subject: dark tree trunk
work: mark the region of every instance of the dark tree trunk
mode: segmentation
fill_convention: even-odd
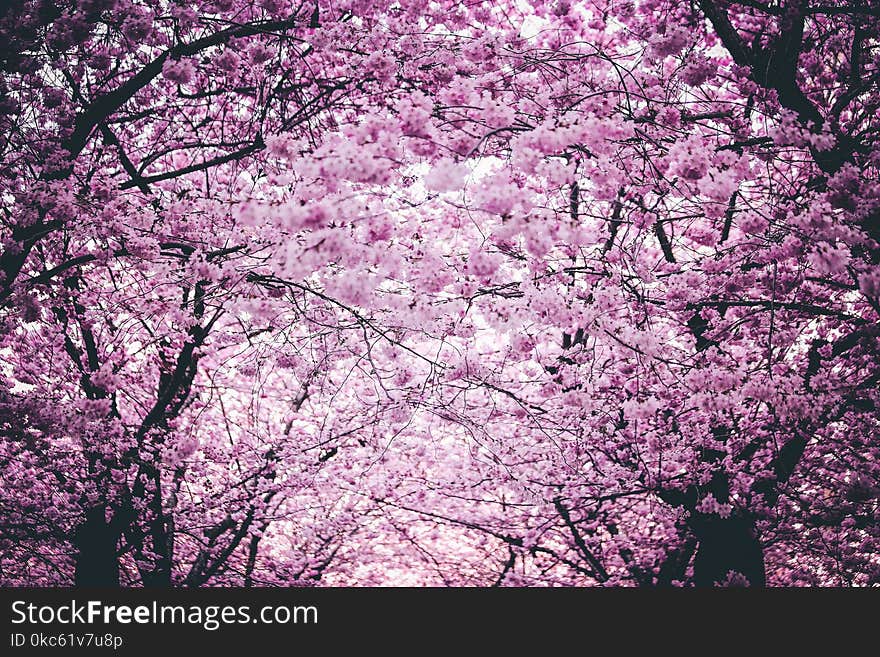
[[[76,530],[74,542],[77,551],[75,559],[75,586],[106,587],[119,587],[119,568],[117,552],[118,533],[105,521],[105,508],[100,506],[88,510],[84,521]]]
[[[161,565],[156,570],[145,573],[142,574],[142,583],[145,588],[171,588],[171,574],[170,570]]]
[[[752,587],[762,587],[766,585],[766,578],[763,551],[752,523],[742,518],[723,518],[716,516],[704,516],[697,522],[693,523],[692,527],[699,540],[699,544],[693,565],[694,579],[695,585],[699,587],[710,587],[727,579],[728,574],[732,571],[743,575]]]
[[[170,588],[172,583],[172,566],[174,545],[173,541],[174,535],[173,520],[165,513],[162,503],[162,489],[160,476],[157,472],[153,480],[154,489],[150,502],[152,517],[149,524],[152,543],[152,551],[156,558],[150,571],[142,571],[142,580],[144,587],[153,588]]]

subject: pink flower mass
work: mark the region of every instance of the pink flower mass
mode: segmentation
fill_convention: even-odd
[[[422,1],[348,0],[287,1],[10,0],[0,14],[0,584],[8,586],[714,586],[868,586],[880,584],[880,59],[880,15],[872,3],[769,0]]]

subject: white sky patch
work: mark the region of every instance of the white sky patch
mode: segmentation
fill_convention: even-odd
[[[550,24],[544,19],[534,15],[528,15],[523,22],[520,31],[520,36],[525,39],[530,39],[535,37],[541,33]]]

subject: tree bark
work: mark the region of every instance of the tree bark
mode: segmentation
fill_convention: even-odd
[[[766,577],[763,550],[752,522],[738,517],[724,518],[717,516],[702,516],[692,522],[691,526],[698,539],[699,543],[693,565],[694,584],[698,587],[711,587],[726,580],[730,572],[738,573],[745,577],[751,587],[766,587]]]
[[[75,586],[98,587],[119,587],[119,565],[117,553],[118,533],[105,521],[105,510],[103,506],[89,508],[84,519],[75,532],[74,543],[77,550],[75,560]]]

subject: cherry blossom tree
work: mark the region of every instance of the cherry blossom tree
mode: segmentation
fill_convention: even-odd
[[[362,584],[698,586],[724,585],[869,585],[880,581],[880,447],[877,443],[880,317],[880,197],[876,148],[878,8],[868,1],[525,2],[225,1],[193,3],[96,0],[89,2],[14,1],[2,10],[0,182],[4,208],[0,238],[0,473],[0,577],[5,584],[154,586]]]

